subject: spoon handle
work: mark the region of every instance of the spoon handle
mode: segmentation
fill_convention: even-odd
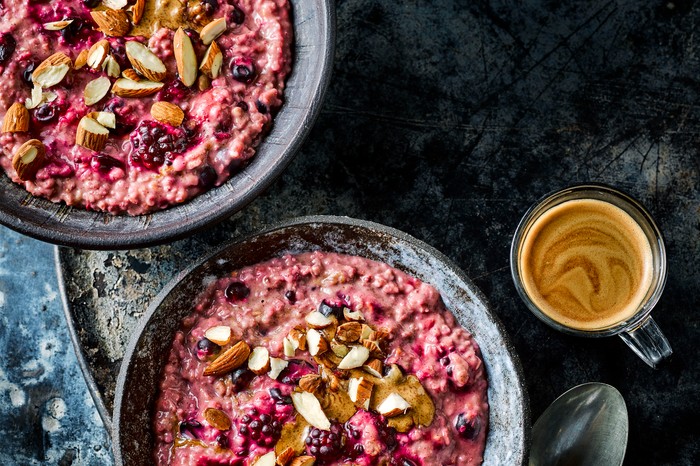
[[[645,362],[655,370],[661,362],[671,356],[673,351],[668,341],[654,320],[649,316],[637,327],[626,331],[619,334],[625,343]]]

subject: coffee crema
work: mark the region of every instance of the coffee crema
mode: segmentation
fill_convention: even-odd
[[[534,304],[546,315],[565,326],[580,330],[592,330],[608,328],[633,316],[650,288],[653,278],[653,257],[649,240],[637,222],[624,210],[608,202],[592,199],[577,199],[566,201],[547,210],[535,220],[523,238],[519,259],[519,269],[524,289]]]

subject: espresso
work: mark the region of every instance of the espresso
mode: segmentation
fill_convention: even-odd
[[[519,269],[524,289],[534,304],[545,314],[562,325],[580,330],[594,330],[608,328],[631,317],[645,298],[653,280],[653,258],[650,243],[639,224],[624,210],[608,202],[591,199],[577,199],[564,202],[546,211],[534,221],[523,239],[519,259]]]

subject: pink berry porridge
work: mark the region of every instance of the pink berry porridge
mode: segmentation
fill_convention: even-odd
[[[220,466],[224,465],[295,466],[349,464],[361,466],[481,465],[488,428],[487,378],[477,342],[452,317],[434,288],[387,265],[359,257],[319,252],[297,255],[290,255],[243,269],[210,284],[176,335],[160,384],[154,421],[157,447],[154,453],[158,465]]]
[[[66,0],[33,2],[6,0],[0,6],[0,114],[3,118],[0,161],[7,175],[33,195],[93,210],[139,215],[181,203],[224,182],[241,169],[252,156],[282,102],[284,82],[291,69],[292,30],[288,0]]]

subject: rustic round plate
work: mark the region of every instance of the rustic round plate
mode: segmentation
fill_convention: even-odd
[[[0,223],[22,233],[47,242],[87,249],[127,249],[159,244],[183,237],[228,217],[252,201],[267,188],[288,164],[303,142],[318,115],[332,70],[335,35],[335,15],[333,2],[329,0],[299,0],[292,2],[295,40],[293,70],[286,83],[285,102],[274,120],[272,130],[263,140],[250,164],[224,184],[198,196],[186,203],[147,215],[135,217],[94,212],[51,202],[31,195],[4,175],[0,175]]]
[[[155,443],[152,431],[154,408],[160,379],[175,333],[184,317],[190,313],[194,299],[212,276],[222,276],[240,268],[286,254],[320,250],[361,256],[389,264],[436,287],[460,324],[473,334],[481,349],[489,380],[490,427],[484,458],[484,465],[525,464],[529,440],[529,406],[520,364],[502,326],[490,309],[482,294],[456,265],[432,247],[400,231],[374,223],[342,217],[301,217],[226,246],[178,275],[157,296],[129,342],[117,382],[112,436],[116,465],[151,465]]]

